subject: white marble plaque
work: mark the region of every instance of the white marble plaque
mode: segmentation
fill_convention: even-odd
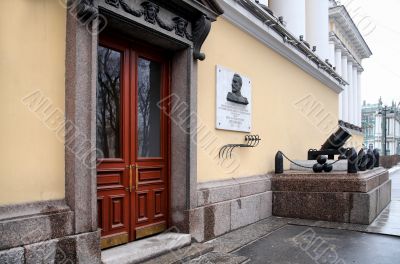
[[[216,70],[217,81],[216,88],[216,128],[220,129],[244,132],[251,132],[251,122],[252,118],[251,113],[252,109],[251,86],[251,81],[246,77],[239,73],[227,69],[217,65]]]

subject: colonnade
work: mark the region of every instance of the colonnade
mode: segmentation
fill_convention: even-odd
[[[361,83],[360,79],[362,68],[360,65],[342,44],[338,41],[331,41],[329,35],[329,0],[268,0],[268,7],[273,11],[275,16],[283,16],[288,30],[296,36],[302,35],[306,41],[317,48],[316,52],[319,57],[324,60],[328,59],[331,64],[336,68],[337,73],[350,84],[344,87],[344,91],[339,96],[339,119],[354,125],[361,127]]]

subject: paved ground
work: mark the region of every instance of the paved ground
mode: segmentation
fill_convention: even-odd
[[[369,234],[353,231],[300,226],[286,225],[281,229],[243,248],[235,253],[241,256],[245,256],[251,259],[249,263],[261,264],[294,263],[336,263],[340,264],[349,263],[365,264],[369,263],[378,264],[400,263],[400,239],[396,237],[381,235]]]
[[[307,221],[291,221],[283,227],[262,238],[235,251],[235,254],[249,258],[248,263],[262,264],[273,263],[291,263],[295,264],[306,263],[325,263],[346,264],[351,263],[370,264],[396,264],[400,263],[400,237],[395,237],[400,235],[400,170],[391,174],[392,184],[392,202],[370,226],[334,223],[319,221],[308,221],[309,226],[307,226]],[[386,235],[381,234],[389,234],[392,236]]]
[[[330,264],[400,264],[400,169],[390,175],[392,180],[392,202],[371,225],[362,225],[275,217],[271,217],[256,223],[234,231],[203,244],[192,244],[190,247],[175,251],[146,263],[151,264],[159,263],[190,264],[236,264],[245,263],[266,264],[270,263],[277,264]]]
[[[400,236],[400,169],[395,172],[390,174],[392,182],[392,200],[390,204],[369,227],[369,230],[379,233],[394,235]]]

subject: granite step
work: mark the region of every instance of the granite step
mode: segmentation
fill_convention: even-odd
[[[143,262],[162,255],[187,246],[191,244],[191,234],[164,233],[155,236],[140,240],[116,247],[105,250],[102,251],[102,256],[101,256],[103,264],[126,264],[143,263]]]
[[[198,243],[192,243],[191,245],[183,248],[178,249],[166,254],[156,258],[149,260],[142,264],[181,264],[182,262],[186,262],[199,257],[208,253],[212,251],[215,248],[211,245]]]

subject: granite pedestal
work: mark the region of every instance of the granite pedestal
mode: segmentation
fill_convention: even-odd
[[[277,216],[318,220],[362,224],[370,224],[389,203],[391,199],[391,181],[389,177],[388,171],[382,168],[377,168],[363,172],[359,172],[355,174],[348,174],[347,172],[337,171],[330,173],[318,173],[299,171],[287,171],[282,174],[277,174],[273,176],[271,180],[273,195],[273,215]]]

